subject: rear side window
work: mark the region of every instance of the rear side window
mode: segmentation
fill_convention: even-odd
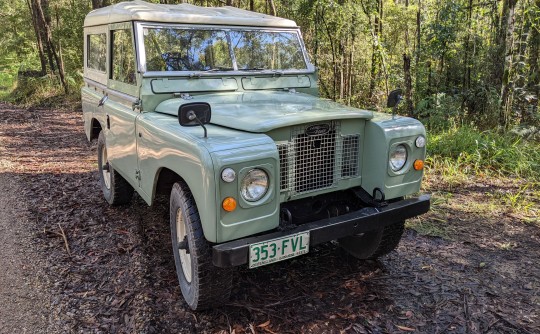
[[[97,70],[101,72],[106,72],[106,33],[101,33],[99,34],[91,34],[87,35],[87,48],[88,46],[87,55],[87,67],[93,69]]]
[[[130,29],[122,29],[120,30],[114,30],[111,32],[112,40],[112,48],[111,71],[111,79],[129,84],[136,84],[135,65],[135,58],[132,38]]]

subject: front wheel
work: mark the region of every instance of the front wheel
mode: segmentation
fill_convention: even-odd
[[[104,133],[103,131],[99,133],[97,149],[98,157],[98,168],[100,179],[100,183],[104,197],[110,205],[119,205],[126,204],[130,202],[134,192],[133,188],[109,163],[108,155]]]
[[[232,270],[215,267],[212,262],[212,250],[209,242],[205,239],[198,211],[192,195],[185,183],[175,183],[172,189],[170,199],[170,222],[172,243],[177,275],[182,293],[187,304],[194,310],[200,310],[218,306],[226,302],[229,298],[232,287]]]
[[[401,221],[376,230],[370,231],[360,234],[339,239],[339,245],[355,258],[362,259],[375,259],[389,253],[397,247],[404,231],[404,221]]]

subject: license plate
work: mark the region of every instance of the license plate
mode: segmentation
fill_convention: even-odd
[[[249,269],[277,262],[301,255],[309,252],[309,245],[310,235],[308,231],[284,237],[249,245]]]

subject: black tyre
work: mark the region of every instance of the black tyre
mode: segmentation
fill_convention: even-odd
[[[132,186],[117,172],[113,168],[109,163],[104,133],[100,132],[98,139],[97,151],[98,157],[98,167],[100,178],[100,183],[105,199],[111,205],[120,205],[129,203],[133,196],[134,190]]]
[[[360,259],[375,259],[389,253],[397,247],[404,231],[404,221],[395,223],[378,230],[371,231],[358,235],[346,237],[338,240],[341,247],[354,257]]]
[[[185,183],[175,183],[172,189],[170,199],[170,221],[172,244],[177,274],[181,290],[187,304],[194,310],[200,310],[222,305],[229,299],[232,286],[232,270],[215,267],[212,262],[212,251],[211,246],[204,236],[200,219],[196,205],[191,193]]]

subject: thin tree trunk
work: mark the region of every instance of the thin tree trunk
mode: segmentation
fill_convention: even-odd
[[[405,94],[406,110],[408,115],[411,117],[413,116],[413,111],[414,109],[412,99],[412,89],[411,66],[411,58],[409,54],[409,36],[408,25],[405,31],[405,51],[403,54],[403,66],[404,74]],[[409,0],[405,0],[405,7],[408,8],[409,4]]]
[[[540,27],[536,25],[536,26],[531,27],[531,31],[529,35],[528,46],[529,44],[529,55],[528,59],[529,69],[527,86],[527,90],[531,92],[534,96],[531,101],[533,106],[533,113],[534,109],[538,110],[539,101],[540,97],[540,69],[538,65],[539,60],[540,48]],[[534,0],[534,6],[537,6],[536,10],[540,11],[540,0]],[[528,112],[522,120],[525,122],[529,121],[530,116]]]
[[[418,97],[420,94],[420,89],[419,91],[420,83],[420,65],[421,43],[421,12],[422,4],[421,0],[418,0],[418,7],[416,15],[416,35],[415,58],[415,79],[416,93]]]
[[[494,85],[500,90],[502,83],[502,73],[504,72],[505,52],[505,35],[507,31],[508,17],[508,3],[515,0],[503,0],[503,6],[501,15],[497,17],[499,20],[496,31],[495,35],[494,48],[494,58],[492,64],[492,69],[491,80]]]
[[[38,54],[40,59],[41,70],[40,71],[40,75],[43,76],[46,74],[47,70],[47,60],[44,51],[42,38],[36,16],[36,12],[35,11],[32,7],[32,5],[29,0],[26,1],[26,2],[28,6],[32,20],[32,24],[36,35],[36,42],[38,50]]]
[[[342,41],[341,39],[339,49],[340,47],[340,76],[339,74],[340,79],[339,92],[339,96],[340,100],[344,100],[345,79],[345,71],[346,67],[345,62],[345,57],[344,53],[346,52],[343,40]]]
[[[274,1],[272,0],[268,0],[268,2],[270,6],[271,13],[269,13],[273,16],[277,16],[277,13]]]
[[[462,87],[463,91],[470,90],[471,73],[470,54],[471,50],[471,41],[470,43],[471,38],[472,20],[473,4],[473,0],[469,0],[469,5],[467,15],[467,33],[466,40],[464,44],[464,63],[463,61],[464,69]]]
[[[334,45],[333,36],[324,18],[324,11],[321,16],[322,21],[326,29],[327,34],[329,39],[332,53],[333,73],[333,90],[332,99],[335,100],[336,98],[336,88],[337,72],[336,51]]]
[[[404,53],[403,56],[404,82],[405,80],[405,99],[407,112],[410,117],[412,117],[414,108],[412,100],[412,85],[410,69],[411,62],[411,58],[408,54]]]
[[[513,58],[513,44],[514,40],[513,36],[515,23],[515,7],[517,3],[517,0],[508,0],[508,5],[507,22],[506,26],[507,28],[505,42],[505,57],[501,88],[501,108],[499,120],[500,125],[506,128],[509,124],[512,105],[510,97],[510,93],[512,82],[511,74],[512,76]]]
[[[45,29],[46,43],[53,57],[58,69],[60,80],[66,94],[68,93],[68,87],[65,79],[65,75],[64,70],[59,57],[56,52],[54,44],[52,38],[52,34],[50,26],[50,17],[48,14],[48,8],[43,9],[41,0],[34,0],[34,8],[36,9],[38,16],[42,22],[41,22]],[[42,1],[47,7],[48,5],[48,1]],[[45,15],[45,11],[47,11],[47,15]]]
[[[376,7],[377,14],[374,19],[372,27],[372,56],[371,63],[370,80],[369,93],[368,98],[371,99],[373,98],[375,91],[377,79],[379,75],[381,64],[380,44],[379,40],[382,29],[382,19],[381,15],[382,11],[382,0],[377,0],[377,9]]]

